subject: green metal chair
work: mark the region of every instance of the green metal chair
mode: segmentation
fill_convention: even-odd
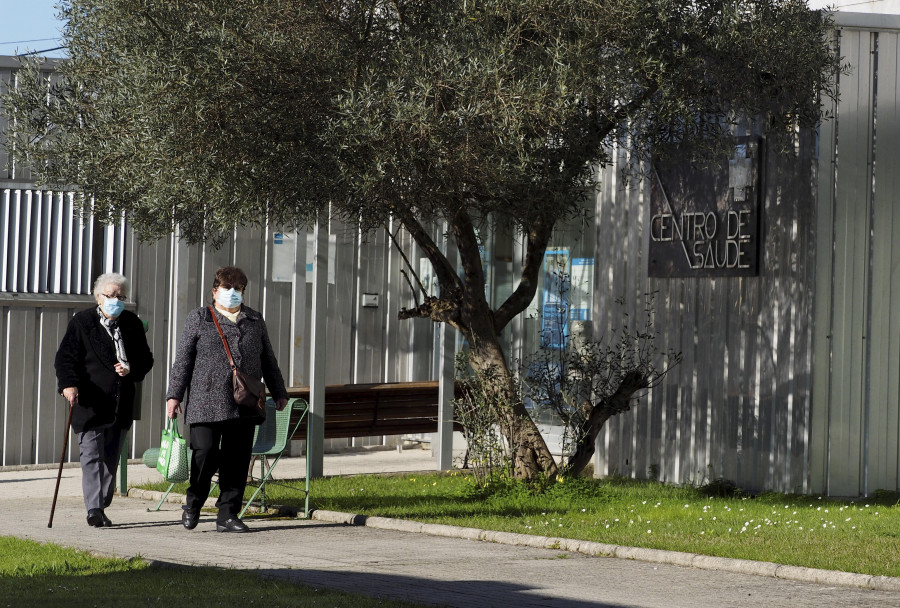
[[[281,411],[277,411],[274,401],[270,398],[266,401],[267,413],[265,422],[257,427],[252,450],[252,455],[260,460],[260,478],[252,477],[252,464],[250,483],[259,485],[238,516],[242,517],[251,504],[260,496],[260,507],[263,512],[266,508],[266,485],[271,479],[272,472],[284,453],[294,435],[307,415],[310,407],[306,401],[300,398],[290,399],[286,407]],[[307,470],[306,481],[304,514],[308,516],[309,506],[309,475]],[[290,422],[294,411],[299,413],[297,420],[292,426]],[[267,459],[274,456],[274,460],[267,467]]]

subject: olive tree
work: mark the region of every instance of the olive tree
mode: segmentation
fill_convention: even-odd
[[[441,288],[437,296],[424,295],[400,317],[422,317],[453,325],[469,343],[473,368],[490,371],[519,477],[556,474],[558,467],[517,393],[499,334],[535,297],[542,259],[555,225],[576,213],[596,186],[592,169],[610,162],[610,144],[617,142],[639,158],[688,143],[697,151],[721,149],[737,116],[757,116],[772,130],[817,123],[821,94],[832,95],[836,59],[828,41],[829,16],[808,10],[804,0],[222,0],[71,0],[62,4],[69,58],[61,64],[59,84],[49,87],[31,70],[20,71],[16,89],[3,99],[15,125],[11,143],[48,183],[77,185],[100,218],[125,217],[138,234],[150,240],[178,229],[189,240],[217,241],[238,223],[304,227],[323,211],[370,229],[398,221],[429,259]],[[525,249],[521,275],[505,302],[487,300],[477,228],[488,218],[519,230]],[[433,239],[433,225],[444,225],[457,248],[461,274]],[[648,381],[624,370],[613,393],[625,402]]]

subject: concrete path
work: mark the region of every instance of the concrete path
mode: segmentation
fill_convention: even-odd
[[[372,517],[362,525],[346,525],[352,515],[320,512],[321,519],[250,521],[252,534],[219,534],[214,531],[214,515],[204,513],[196,530],[186,532],[180,524],[181,506],[167,502],[159,512],[147,512],[154,502],[117,496],[107,513],[115,525],[104,529],[87,527],[80,491],[80,469],[65,468],[52,529],[46,526],[57,472],[55,468],[0,469],[0,535],[19,537],[123,557],[135,556],[167,563],[207,565],[258,571],[305,584],[438,605],[462,607],[663,607],[754,606],[817,607],[830,606],[900,606],[900,580],[853,576],[811,570],[822,582],[814,583],[732,571],[744,567],[749,572],[776,574],[776,570],[755,570],[759,563],[711,559],[685,562],[685,553],[651,552],[643,556],[655,561],[590,556],[580,552],[505,544],[522,540],[519,534],[489,542],[467,539],[472,530],[425,526]],[[325,455],[325,475],[373,472],[433,470],[434,461],[426,450]],[[155,472],[140,464],[129,466],[129,480],[158,479]],[[284,459],[277,469],[282,476],[304,471],[302,459]],[[877,589],[851,587],[862,582]],[[123,606],[128,603],[127,590],[123,590]],[[690,562],[699,568],[677,565]]]

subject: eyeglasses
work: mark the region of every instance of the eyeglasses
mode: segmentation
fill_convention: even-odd
[[[117,299],[121,301],[125,301],[127,300],[127,296],[118,294],[101,294],[104,298],[109,299]]]

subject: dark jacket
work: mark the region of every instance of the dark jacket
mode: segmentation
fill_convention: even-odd
[[[79,433],[115,423],[122,428],[128,428],[134,419],[135,384],[143,379],[153,366],[153,357],[147,342],[143,325],[138,316],[129,311],[122,311],[118,322],[131,372],[122,378],[114,371],[117,360],[113,340],[100,322],[97,306],[75,314],[70,321],[55,357],[55,366],[59,391],[72,386],[78,387],[78,401],[72,412],[72,429]]]
[[[241,417],[233,398],[232,373],[224,347],[208,307],[200,307],[188,313],[171,372],[166,398],[184,401],[187,392],[187,403],[183,405],[185,422],[190,424],[217,422]],[[274,399],[287,398],[284,382],[261,314],[244,305],[236,325],[217,311],[216,315],[229,344],[236,366],[245,374],[264,379],[268,392]]]

